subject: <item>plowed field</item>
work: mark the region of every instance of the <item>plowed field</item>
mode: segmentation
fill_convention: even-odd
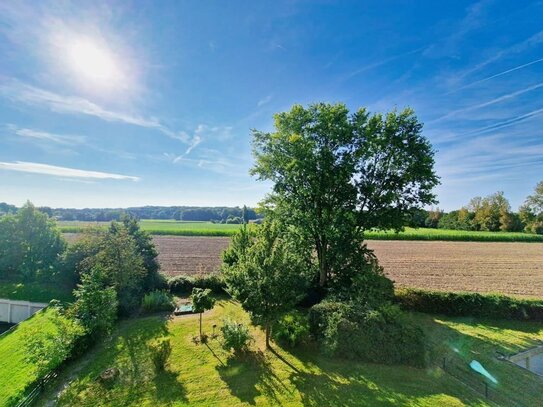
[[[368,246],[374,250],[389,277],[399,286],[451,291],[499,292],[504,294],[543,297],[543,244],[535,243],[495,243],[424,241],[368,241]],[[159,251],[159,259],[163,272],[168,275],[209,273],[218,271],[221,260],[220,254],[228,246],[230,238],[224,237],[197,237],[155,236],[154,240]]]

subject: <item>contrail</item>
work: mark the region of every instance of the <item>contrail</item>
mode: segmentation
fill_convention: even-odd
[[[434,120],[427,122],[427,124],[432,124],[443,120],[453,116],[459,113],[478,109],[498,103],[502,101],[507,100],[539,88],[543,87],[543,83],[540,83],[521,90],[504,95],[486,102],[482,103],[472,106],[452,111]]]
[[[480,134],[489,131],[496,130],[513,125],[517,123],[531,118],[539,115],[543,113],[543,109],[538,109],[531,112],[509,119],[484,127],[462,134],[461,136],[470,135]]]
[[[537,63],[542,62],[543,62],[543,58],[541,58],[534,61],[524,64],[518,66],[507,70],[488,77],[484,78],[463,86],[449,93],[453,93],[483,82],[496,78],[514,71],[519,70]]]

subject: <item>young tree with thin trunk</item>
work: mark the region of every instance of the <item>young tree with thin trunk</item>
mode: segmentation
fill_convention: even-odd
[[[202,313],[213,308],[215,303],[215,299],[211,295],[211,289],[206,289],[198,288],[194,287],[192,292],[191,299],[192,303],[193,311],[200,314],[199,323],[199,327],[200,337],[201,341],[203,337],[202,326]]]
[[[223,269],[224,277],[230,293],[240,302],[242,307],[249,313],[253,322],[264,328],[266,335],[266,347],[270,348],[271,325],[285,312],[291,309],[303,296],[307,287],[308,280],[306,276],[307,265],[299,254],[293,243],[277,223],[267,221],[259,227],[257,231],[251,238],[247,238],[248,231],[245,229],[239,232],[241,238],[236,240],[237,244],[232,247],[237,253],[228,257],[229,263],[225,262]]]

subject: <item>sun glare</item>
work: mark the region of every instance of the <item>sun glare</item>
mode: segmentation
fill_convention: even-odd
[[[82,40],[76,40],[71,43],[68,48],[68,56],[71,67],[76,73],[98,84],[113,84],[112,82],[119,80],[121,76],[118,66],[113,55],[107,48],[99,46],[90,40],[84,39]]]

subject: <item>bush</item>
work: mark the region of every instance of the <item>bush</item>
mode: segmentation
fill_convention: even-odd
[[[149,345],[149,349],[152,361],[154,365],[157,372],[164,370],[168,359],[171,353],[171,345],[169,339],[162,339]]]
[[[403,364],[415,366],[424,366],[425,358],[424,334],[420,329],[407,323],[403,320],[401,310],[395,305],[384,305],[377,309],[369,309],[363,306],[341,303],[327,303],[323,306],[314,306],[311,311],[312,315],[312,333],[319,341],[325,353],[333,356],[384,364]],[[314,330],[318,327],[319,331],[316,335]]]
[[[156,290],[149,293],[145,295],[142,301],[142,307],[145,312],[172,311],[175,309],[175,303],[172,296],[169,292]]]
[[[396,291],[396,301],[403,309],[429,313],[453,316],[470,316],[503,319],[524,320],[543,321],[543,301],[518,299],[496,294],[462,293],[442,292],[411,289],[401,289]]]
[[[309,331],[312,337],[318,341],[322,340],[324,337],[324,331],[328,322],[328,318],[335,313],[343,312],[347,307],[347,305],[339,302],[324,301],[311,307],[308,314]]]
[[[180,295],[184,294],[191,293],[193,288],[201,288],[205,289],[208,288],[216,294],[220,294],[225,292],[226,285],[220,275],[216,274],[211,274],[207,275],[200,275],[194,276],[180,275],[170,278],[167,283],[171,293]]]
[[[252,340],[252,337],[249,332],[248,328],[244,325],[235,321],[225,320],[223,325],[220,329],[222,333],[223,337],[223,341],[222,345],[225,350],[229,351],[233,349],[235,354],[238,354],[242,352],[246,351],[249,345]]]
[[[272,332],[274,339],[291,347],[294,347],[307,339],[309,332],[308,318],[298,311],[292,311],[281,317],[274,325]]]

